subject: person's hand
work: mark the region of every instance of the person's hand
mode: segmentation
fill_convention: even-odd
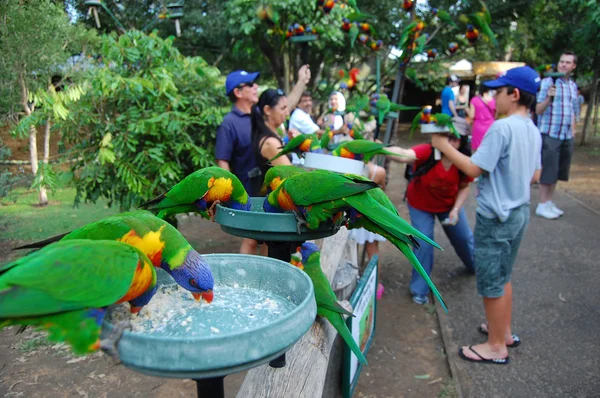
[[[454,226],[458,223],[459,217],[459,209],[455,208],[449,212],[449,213],[446,219],[445,219],[440,223],[445,226]]]
[[[288,136],[292,139],[301,134],[297,129],[291,128],[288,131]]]
[[[447,147],[451,145],[448,136],[445,134],[431,134],[431,143],[433,147],[443,152]]]
[[[347,134],[349,131],[347,124],[343,124],[341,128],[337,130],[337,134]]]
[[[304,84],[304,85],[308,85],[309,82],[311,77],[310,68],[308,64],[306,64],[301,67],[298,72],[298,82],[300,82]]]
[[[551,85],[548,89],[547,95],[549,96],[547,97],[555,97],[556,93],[556,87],[555,85]]]

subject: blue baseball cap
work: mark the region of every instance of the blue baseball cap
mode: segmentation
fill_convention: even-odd
[[[537,72],[530,67],[525,66],[514,68],[509,70],[500,75],[497,79],[485,82],[484,85],[491,88],[498,88],[510,85],[522,91],[535,95],[539,89],[541,80]]]
[[[226,95],[228,95],[238,86],[243,83],[249,83],[255,81],[260,76],[259,72],[250,73],[243,70],[238,70],[231,73],[227,75],[225,85],[226,91]]]

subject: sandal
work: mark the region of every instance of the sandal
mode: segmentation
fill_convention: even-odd
[[[521,343],[521,341],[518,335],[517,334],[513,334],[512,336],[513,340],[513,343],[509,345],[510,344],[505,345],[509,348],[514,348],[518,347]],[[483,328],[481,325],[478,330],[481,334],[488,335],[488,330]]]
[[[476,355],[480,358],[479,360],[470,358],[465,355],[462,348],[459,349],[459,355],[461,359],[472,362],[491,364],[506,365],[510,363],[509,356],[505,357],[506,358],[487,359],[483,357],[472,348],[474,346],[469,346],[469,349]]]

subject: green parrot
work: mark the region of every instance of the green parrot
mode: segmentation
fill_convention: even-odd
[[[288,142],[275,157],[271,158],[268,162],[271,162],[276,159],[282,156],[293,152],[300,155],[306,152],[322,153],[319,137],[315,134],[300,134]]]
[[[403,29],[401,33],[400,38],[398,45],[398,47],[405,50],[408,43],[413,29],[417,26],[418,22],[414,21],[408,25]]]
[[[150,260],[154,266],[163,269],[172,276],[179,285],[190,292],[198,302],[202,298],[209,303],[213,300],[214,279],[209,265],[187,241],[179,231],[168,223],[147,211],[133,211],[119,214],[88,224],[69,233],[55,236],[45,240],[16,248],[19,249],[40,248],[57,241],[65,241],[79,239],[118,241],[134,246],[143,252]],[[143,305],[132,305],[131,312],[136,313],[141,309]]]
[[[421,89],[425,88],[424,87],[423,83],[418,79],[416,70],[413,68],[406,68],[405,72],[405,76]]]
[[[353,316],[353,314],[342,307],[338,302],[334,292],[326,276],[323,272],[320,263],[320,255],[318,247],[313,242],[305,242],[299,249],[302,256],[301,264],[305,273],[309,276],[313,283],[318,315],[325,317],[338,332],[350,349],[362,364],[367,364],[367,361],[353,337],[347,326],[343,315]]]
[[[352,23],[349,31],[349,35],[351,48],[354,48],[354,45],[357,38],[360,32],[359,28],[356,23]]]
[[[355,160],[361,160],[367,163],[376,155],[381,155],[404,156],[383,149],[388,145],[385,144],[367,140],[353,140],[341,143],[339,146],[332,151],[332,155]]]
[[[317,170],[290,177],[282,182],[266,199],[263,205],[264,210],[269,213],[294,212],[299,220],[299,224],[306,224],[309,229],[317,229],[322,222],[331,221],[335,223],[345,212],[349,219],[349,228],[363,227],[372,232],[379,233],[387,237],[397,246],[429,284],[433,292],[439,293],[414,255],[409,246],[419,246],[416,237],[441,250],[440,246],[400,217],[393,204],[375,183],[361,176],[339,174],[323,170]],[[445,304],[442,298],[438,297],[441,303]]]
[[[357,13],[360,13],[360,11],[357,5],[356,0],[347,0],[347,4],[353,8]]]
[[[452,116],[445,114],[441,113],[437,113],[437,114],[432,115],[432,119],[436,120],[435,121],[435,124],[442,127],[447,127],[449,128],[451,133],[455,135],[458,138],[460,138],[460,135],[454,126],[452,120]]]
[[[448,24],[458,29],[458,25],[454,22],[450,14],[444,10],[438,9],[434,9],[434,14],[438,17],[440,21],[446,24]]]
[[[411,124],[410,133],[411,137],[414,132],[420,125],[421,118],[423,114],[423,111],[420,111],[413,119],[412,123]]]
[[[370,112],[370,99],[368,95],[356,95],[358,96],[353,96],[351,100],[347,104],[346,108],[346,112],[353,112],[356,118],[359,118],[360,111]]]
[[[383,124],[384,119],[390,111],[396,112],[399,111],[420,109],[420,107],[412,106],[407,106],[399,104],[392,103],[389,99],[386,94],[381,94],[378,99],[376,103],[376,107],[378,114],[378,120],[380,125]]]
[[[328,149],[329,145],[330,142],[333,137],[333,134],[331,126],[327,126],[321,138],[320,143],[322,149]]]
[[[156,290],[156,273],[151,261],[137,248],[120,242],[112,241],[70,240],[50,245],[8,264],[0,266],[0,329],[10,325],[32,325],[48,331],[48,338],[53,341],[67,341],[76,354],[86,354],[101,348],[107,349],[116,345],[116,341],[100,341],[101,324],[108,306],[129,301]]]
[[[374,19],[376,18],[372,15],[359,12],[354,12],[350,14],[345,17],[351,22],[359,22],[364,21],[368,19]]]
[[[250,211],[251,205],[248,194],[239,179],[232,173],[219,167],[213,166],[195,171],[186,177],[167,192],[141,205],[140,208],[158,212],[159,218],[182,213],[195,212],[208,219],[214,215],[214,206],[219,203],[233,209]]]
[[[484,35],[488,37],[494,46],[498,46],[497,40],[487,21],[487,17],[482,13],[477,13],[473,14],[470,14],[469,17],[470,20]]]
[[[488,8],[486,4],[483,0],[480,0],[480,3],[482,7],[482,11],[479,13],[483,19],[488,25],[492,23],[491,15]]]
[[[416,46],[414,51],[413,52],[414,55],[423,53],[428,40],[428,37],[425,35],[421,35],[415,40]]]
[[[260,193],[265,196],[267,195],[279,186],[281,182],[290,176],[306,172],[306,169],[298,167],[291,165],[280,165],[269,168],[265,175],[264,182],[261,188]]]

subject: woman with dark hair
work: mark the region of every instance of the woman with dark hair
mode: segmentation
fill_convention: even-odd
[[[417,145],[409,149],[404,149],[397,146],[386,148],[390,151],[407,156],[403,157],[387,156],[391,160],[403,163],[412,163],[413,176],[410,180],[406,194],[406,198],[412,225],[430,238],[434,240],[434,226],[436,216],[440,221],[445,232],[456,252],[469,272],[474,273],[473,257],[474,249],[474,240],[472,231],[467,221],[463,206],[469,194],[470,184],[473,179],[462,173],[443,153],[440,160],[435,159],[433,147],[430,143]],[[428,303],[429,288],[423,278],[413,270],[410,286],[410,291],[413,297],[413,301],[418,304]],[[424,243],[413,249],[416,256],[429,276],[433,268],[434,254],[433,247]],[[453,146],[466,155],[471,156],[467,137],[462,135],[460,139],[452,135],[449,140]]]
[[[496,118],[496,106],[495,101],[490,94],[491,89],[482,83],[479,89],[479,95],[472,99],[468,113],[470,118],[472,119],[471,142],[471,147],[473,151],[476,151],[488,130]]]
[[[455,107],[458,116],[464,118],[467,116],[468,100],[468,86],[466,85],[461,85],[459,89],[459,94],[457,98],[457,102]]]
[[[278,154],[283,144],[281,137],[277,132],[281,127],[289,114],[287,97],[281,89],[267,89],[260,96],[257,105],[253,108],[251,113],[252,125],[252,149],[254,152],[257,163],[257,167],[250,172],[251,189],[250,196],[259,196],[259,191],[264,179],[264,176],[268,169],[276,165],[291,165],[290,159],[286,156],[281,156],[270,163],[267,161]],[[291,129],[288,133],[292,136],[296,136],[300,133],[295,129]]]

